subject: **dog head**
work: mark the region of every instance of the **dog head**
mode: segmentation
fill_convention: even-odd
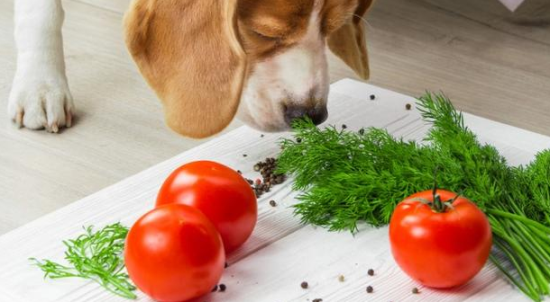
[[[373,0],[134,0],[125,18],[126,42],[129,50],[144,77],[163,103],[167,124],[178,133],[195,138],[207,137],[223,130],[236,115],[248,124],[264,131],[279,131],[288,130],[293,119],[308,116],[316,123],[322,123],[327,117],[326,105],[329,85],[326,54],[326,45],[363,78],[368,78],[369,70],[362,19]]]

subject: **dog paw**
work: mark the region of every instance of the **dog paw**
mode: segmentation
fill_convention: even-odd
[[[63,127],[71,127],[74,109],[73,100],[68,87],[67,81],[64,75],[44,75],[40,78],[20,76],[16,76],[9,96],[8,107],[8,112],[9,116],[17,126],[35,130],[45,129],[49,132],[56,133]]]

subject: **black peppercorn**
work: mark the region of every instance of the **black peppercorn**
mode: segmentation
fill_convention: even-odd
[[[345,124],[343,124],[342,127],[342,129],[347,129],[347,125]]]
[[[301,283],[301,288],[306,289],[308,288],[308,283],[304,281],[304,282]]]
[[[363,128],[361,129],[357,132],[361,135],[362,135],[366,132],[365,131]]]
[[[270,200],[269,202],[270,206],[275,207],[277,206],[277,202],[276,204],[275,200]]]
[[[421,292],[417,289],[419,288],[414,287],[412,290],[412,293],[414,294],[418,294]]]
[[[251,185],[255,193],[256,197],[259,197],[265,193],[269,192],[272,186],[282,183],[285,179],[284,180],[284,175],[278,175],[274,173],[277,168],[276,158],[267,158],[263,161],[257,162],[253,167],[254,171],[259,172],[263,178],[253,181],[247,180]]]
[[[411,110],[412,106],[411,104],[407,103],[405,107],[406,107],[406,110]]]
[[[220,292],[224,292],[226,289],[227,288],[225,284],[220,284],[219,286],[219,290]]]
[[[368,273],[369,276],[373,276],[374,274],[374,270],[373,269],[369,269],[367,273]]]
[[[376,96],[373,94],[370,95],[370,100],[375,100]]]
[[[371,286],[367,286],[366,291],[368,293],[372,293],[373,291],[373,287]]]

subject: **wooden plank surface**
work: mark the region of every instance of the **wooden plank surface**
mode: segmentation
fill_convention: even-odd
[[[200,301],[242,302],[310,301],[315,298],[321,298],[325,301],[450,301],[527,301],[524,297],[507,282],[494,266],[489,264],[471,283],[451,291],[435,291],[415,285],[396,267],[389,252],[386,228],[374,229],[363,227],[360,233],[354,237],[347,233],[330,233],[325,230],[301,225],[298,217],[293,217],[291,208],[295,196],[288,181],[259,199],[259,221],[251,239],[228,259],[230,264],[221,281],[229,286],[227,292],[211,294]],[[29,264],[28,257],[48,258],[61,261],[63,256],[61,240],[73,237],[81,232],[80,226],[93,224],[98,227],[119,221],[126,225],[130,225],[153,206],[156,192],[164,179],[174,168],[189,161],[201,159],[215,160],[241,170],[249,178],[259,177],[252,167],[258,161],[278,154],[277,140],[285,134],[268,134],[262,138],[259,132],[246,127],[242,127],[168,160],[0,237],[0,301],[36,302],[89,301],[125,301],[106,292],[93,283],[80,280],[43,280],[41,271]],[[329,123],[338,125],[344,123],[353,131],[365,126],[385,127],[395,135],[410,139],[421,139],[428,127],[420,120],[418,112],[405,110],[405,104],[415,102],[412,98],[387,90],[345,79],[332,86],[330,107],[332,113]],[[481,140],[491,142],[514,164],[528,163],[537,151],[550,147],[550,138],[471,115],[465,115],[467,125],[477,133]],[[311,288],[303,291],[299,285],[304,280],[310,282]],[[375,292],[369,295],[364,291],[367,285],[374,286]],[[420,287],[421,294],[412,296],[411,291],[414,286]],[[268,205],[271,198],[280,204],[275,208]],[[367,275],[368,268],[373,268],[376,273],[372,278]],[[370,93],[377,96],[376,101],[367,100]],[[346,282],[337,281],[340,274],[345,276]],[[141,294],[138,301],[151,301]]]
[[[135,68],[123,44],[121,18],[130,0],[64,0],[65,24],[63,31],[69,83],[76,103],[77,115],[75,126],[59,135],[15,129],[6,116],[7,98],[15,68],[15,50],[13,40],[13,0],[0,0],[0,235],[57,209],[204,142],[185,139],[165,128],[160,105]],[[550,135],[550,5],[548,0],[529,0],[513,15],[505,10],[496,0],[385,0],[377,2],[367,17],[369,25],[368,43],[373,84],[410,95],[418,95],[426,89],[443,90],[454,100],[458,107],[474,114],[544,134]],[[331,82],[355,75],[336,58],[329,56]],[[241,126],[237,120],[228,130]]]

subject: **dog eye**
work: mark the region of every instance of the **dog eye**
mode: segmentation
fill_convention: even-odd
[[[274,36],[269,36],[263,33],[253,30],[252,29],[253,34],[260,38],[267,40],[274,41],[280,40],[281,38],[282,37]]]

